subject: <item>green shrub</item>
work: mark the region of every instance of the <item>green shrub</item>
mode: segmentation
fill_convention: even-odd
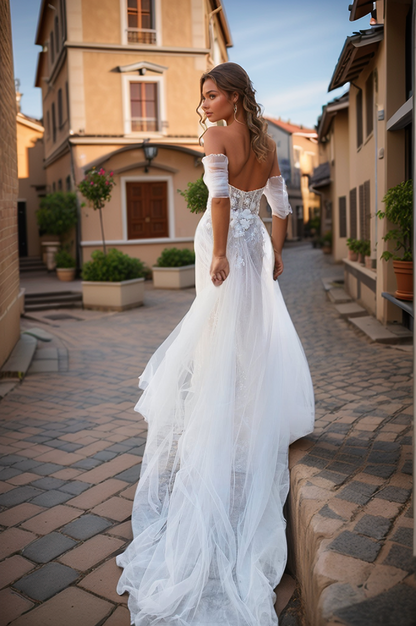
[[[348,249],[353,252],[358,253],[359,251],[360,245],[360,241],[356,239],[350,238],[348,238],[346,242]]]
[[[205,184],[202,177],[193,182],[189,182],[186,189],[182,191],[178,190],[179,193],[185,198],[188,207],[192,213],[200,213],[205,211],[206,209],[208,198],[208,189]]]
[[[57,268],[61,269],[72,268],[76,268],[76,263],[75,259],[71,256],[67,250],[61,248],[55,255],[55,260]]]
[[[143,262],[136,258],[131,257],[114,248],[109,250],[106,254],[99,250],[95,250],[92,254],[92,260],[84,263],[82,270],[82,279],[85,281],[102,282],[119,282],[144,277],[145,266]]]
[[[332,245],[332,231],[326,231],[323,235],[322,239],[324,243],[331,245]]]
[[[36,217],[39,228],[41,234],[60,236],[68,232],[71,228],[77,224],[78,216],[76,194],[72,192],[57,192],[46,195],[40,202],[40,208],[36,213]]]
[[[165,248],[162,252],[160,257],[157,259],[156,266],[159,267],[180,267],[188,265],[191,265],[195,263],[195,253],[188,249]]]

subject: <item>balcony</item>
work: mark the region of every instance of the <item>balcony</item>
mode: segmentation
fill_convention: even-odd
[[[127,29],[127,40],[129,44],[138,44],[142,43],[147,44],[156,44],[156,30],[152,29],[145,29],[133,28],[131,27]]]

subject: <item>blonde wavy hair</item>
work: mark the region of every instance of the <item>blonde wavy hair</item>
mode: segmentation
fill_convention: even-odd
[[[251,81],[247,73],[240,65],[230,62],[226,62],[215,67],[203,74],[200,80],[200,88],[201,98],[196,110],[200,118],[199,122],[204,131],[200,138],[200,142],[207,129],[205,122],[206,118],[201,115],[199,111],[202,101],[202,91],[204,83],[207,79],[211,79],[217,86],[221,90],[229,95],[230,98],[233,93],[238,93],[239,97],[239,102],[242,102],[251,139],[251,147],[258,161],[265,161],[270,150],[267,133],[267,123],[263,118],[260,105],[256,102],[254,89]]]

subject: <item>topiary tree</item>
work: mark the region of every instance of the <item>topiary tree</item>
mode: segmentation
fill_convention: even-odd
[[[94,209],[99,211],[104,256],[106,253],[106,248],[103,225],[102,214],[102,209],[111,198],[111,193],[115,184],[112,171],[108,175],[102,167],[98,172],[94,166],[86,175],[84,179],[79,183],[78,188],[81,193],[90,203]],[[84,202],[81,206],[85,206]]]
[[[78,220],[77,201],[75,192],[56,192],[47,195],[40,200],[40,207],[36,213],[36,217],[39,228],[41,234],[55,235],[61,237],[77,224]]]
[[[193,182],[189,182],[186,189],[182,191],[178,189],[178,192],[185,198],[188,207],[192,213],[203,213],[206,209],[208,198],[208,189],[205,184],[202,177]]]

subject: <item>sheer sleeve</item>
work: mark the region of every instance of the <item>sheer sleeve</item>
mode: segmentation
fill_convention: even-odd
[[[222,154],[210,154],[202,159],[205,171],[204,177],[204,181],[208,189],[211,198],[229,198],[228,177],[228,159],[226,155]]]
[[[269,179],[265,188],[264,193],[271,208],[272,214],[283,219],[286,218],[289,213],[292,213],[292,209],[289,203],[287,189],[285,181],[282,176],[274,176]]]

